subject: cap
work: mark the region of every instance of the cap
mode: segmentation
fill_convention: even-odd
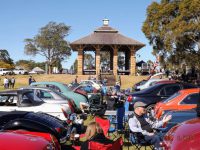
[[[135,102],[134,107],[134,109],[138,107],[145,107],[147,105],[145,103],[141,102],[137,101],[139,102]]]

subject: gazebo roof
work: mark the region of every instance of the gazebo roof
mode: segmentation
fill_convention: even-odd
[[[103,26],[98,28],[91,34],[75,41],[70,44],[71,48],[76,51],[77,50],[77,46],[82,45],[120,45],[135,46],[136,50],[138,50],[146,45],[142,43],[130,38],[123,35],[118,32],[119,31],[109,26],[107,25],[109,24],[104,24]]]

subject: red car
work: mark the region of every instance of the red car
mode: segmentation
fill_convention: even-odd
[[[192,109],[197,107],[197,103],[200,99],[200,88],[196,88],[192,89],[185,89],[178,92],[171,96],[165,100],[162,101],[156,104],[154,109],[155,115],[155,117],[159,119],[164,112],[164,111],[173,110],[187,110]]]
[[[182,123],[174,127],[170,130],[168,131],[164,137],[164,139],[162,143],[161,144],[162,148],[163,146],[165,150],[199,150],[200,148],[200,118],[196,118]]]
[[[49,133],[45,133],[31,132],[23,130],[17,130],[15,131],[4,131],[0,132],[0,149],[3,150],[60,150],[60,146],[56,138],[50,134]]]

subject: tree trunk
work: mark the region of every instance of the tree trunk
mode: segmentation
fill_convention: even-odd
[[[48,74],[52,74],[52,65],[48,65]]]

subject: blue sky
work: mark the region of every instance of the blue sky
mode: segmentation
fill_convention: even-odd
[[[119,32],[129,37],[139,41],[147,45],[136,53],[142,56],[138,57],[137,55],[137,60],[146,60],[146,61],[150,59],[154,61],[155,57],[151,55],[152,48],[143,33],[141,29],[144,21],[146,17],[146,9],[154,0],[86,0],[0,0],[0,49],[6,49],[9,53],[14,61],[22,59],[30,60],[30,59],[41,62],[45,60],[42,56],[31,57],[24,54],[24,38],[32,38],[38,33],[39,29],[47,24],[51,21],[59,23],[64,23],[72,27],[70,33],[65,39],[71,42],[89,34],[102,25],[102,20],[107,17],[110,20],[109,25],[114,28],[119,30]],[[75,60],[77,56],[77,53],[73,53],[69,60],[62,64],[64,68],[69,68]]]

